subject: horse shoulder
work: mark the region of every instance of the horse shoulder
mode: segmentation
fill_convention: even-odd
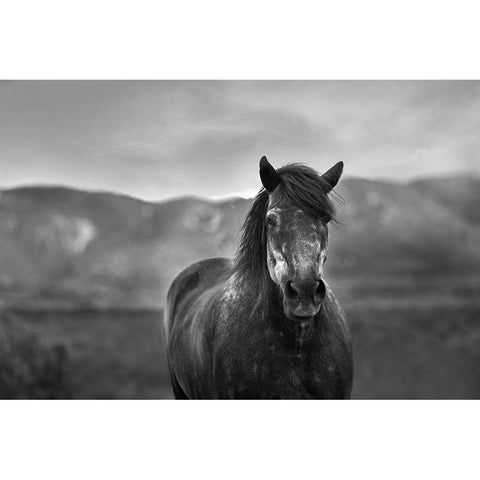
[[[164,319],[164,324],[167,340],[179,306],[193,295],[197,295],[216,281],[222,278],[231,267],[232,261],[226,258],[212,258],[197,262],[191,265],[178,274],[168,290],[166,304]]]
[[[180,273],[176,278],[168,291],[165,315],[165,328],[167,348],[167,355],[171,377],[175,380],[188,398],[204,397],[202,391],[209,382],[208,373],[211,355],[208,339],[208,332],[211,321],[211,307],[217,292],[228,277],[231,267],[231,261],[223,258],[214,258],[195,263]]]

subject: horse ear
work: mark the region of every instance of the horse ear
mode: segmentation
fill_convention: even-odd
[[[340,161],[330,168],[327,172],[322,175],[322,177],[328,184],[330,188],[329,191],[333,189],[337,184],[342,174],[344,165],[342,161]]]
[[[264,187],[268,192],[272,192],[277,186],[280,180],[280,179],[274,167],[270,164],[265,156],[263,156],[260,161],[260,176],[262,183]]]

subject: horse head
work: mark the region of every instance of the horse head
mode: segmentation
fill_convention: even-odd
[[[288,165],[276,171],[264,156],[260,160],[260,175],[263,186],[268,195],[268,202],[265,210],[263,238],[269,275],[281,292],[284,314],[291,320],[304,321],[313,317],[320,311],[326,292],[324,280],[324,265],[327,257],[328,237],[328,223],[333,215],[333,208],[327,196],[339,180],[343,170],[343,162],[339,162],[324,174],[320,175],[310,168],[299,165]]]

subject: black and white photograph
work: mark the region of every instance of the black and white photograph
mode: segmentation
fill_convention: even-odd
[[[0,0],[0,443],[2,479],[132,480],[358,479],[379,480],[479,478],[478,446],[480,383],[480,91],[478,8],[473,0],[405,0],[401,2],[338,0],[245,0],[241,2],[178,0],[85,0],[78,2],[59,0]]]
[[[0,394],[1,398],[74,399],[474,399],[480,398],[480,195],[479,130],[480,81],[3,81],[0,88],[1,125],[0,268]]]

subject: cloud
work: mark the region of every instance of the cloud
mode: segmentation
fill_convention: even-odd
[[[346,174],[402,180],[417,176],[456,173],[478,174],[478,147],[480,82],[442,82],[308,81],[304,82],[256,81],[94,81],[62,82],[8,82],[0,87],[0,187],[29,183],[60,183],[77,187],[113,190],[150,199],[161,199],[177,195],[221,196],[258,187],[258,159],[266,154],[276,167],[289,162],[303,162],[323,171],[338,160],[346,161]]]

